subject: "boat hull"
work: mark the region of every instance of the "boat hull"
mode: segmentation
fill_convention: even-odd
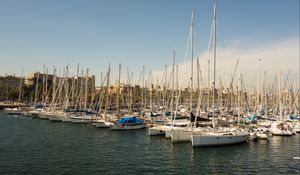
[[[114,123],[106,122],[92,122],[92,125],[98,128],[111,128],[113,124]]]
[[[172,142],[190,142],[191,140],[192,131],[190,130],[191,131],[187,130],[172,130],[171,133],[171,138]]]
[[[71,122],[75,124],[86,124],[90,122],[90,120],[80,119],[71,119]]]
[[[115,125],[111,127],[111,130],[131,130],[142,129],[146,128],[146,125],[144,124],[140,125],[127,125],[123,126]]]
[[[149,128],[148,135],[151,136],[160,135],[164,135],[165,134],[165,130],[162,128],[158,126],[157,127],[153,127]]]
[[[22,115],[22,111],[10,111],[6,113],[8,114],[6,115]]]
[[[257,137],[258,139],[267,140],[268,139],[268,135],[264,133],[257,133]]]
[[[49,120],[52,122],[62,122],[62,118],[61,117],[57,117],[53,116],[48,118],[50,119]]]
[[[239,134],[237,133],[238,134],[228,135],[230,134],[224,135],[226,134],[206,134],[192,135],[191,137],[192,145],[193,147],[200,146],[218,146],[235,144],[245,142],[248,138],[248,134],[244,133]]]
[[[294,134],[292,132],[280,130],[273,130],[272,133],[274,136],[291,136]]]
[[[61,118],[62,122],[72,122],[72,120],[68,117],[63,117]]]

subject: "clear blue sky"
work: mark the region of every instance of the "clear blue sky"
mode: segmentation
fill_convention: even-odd
[[[107,70],[108,61],[112,63],[113,71],[117,71],[117,64],[121,63],[124,68],[128,67],[136,72],[140,72],[144,64],[147,70],[154,70],[162,68],[166,64],[170,64],[172,60],[172,48],[177,50],[177,62],[183,62],[186,48],[192,10],[195,11],[196,26],[195,53],[204,52],[207,47],[210,30],[212,11],[212,0],[206,0],[0,0],[0,75],[17,73],[19,76],[23,68],[26,74],[35,71],[42,71],[44,63],[52,69],[53,64],[60,68],[68,64],[75,70],[78,62],[84,68],[90,68],[92,73],[98,76]],[[245,44],[237,47],[252,47],[260,43],[266,43],[292,37],[299,37],[299,0],[217,0],[218,26],[218,33],[220,46],[229,45],[237,40],[241,41]]]

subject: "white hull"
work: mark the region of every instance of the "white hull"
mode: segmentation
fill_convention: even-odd
[[[48,119],[53,122],[61,122],[62,121],[62,117],[53,116],[49,116]]]
[[[62,122],[72,122],[72,120],[68,117],[63,117],[61,118]]]
[[[191,140],[191,135],[194,134],[202,134],[200,133],[204,131],[204,129],[202,128],[174,128],[171,132],[171,138],[172,142],[190,142]]]
[[[272,121],[268,120],[257,120],[257,125],[263,127],[267,127],[267,128],[271,126]]]
[[[150,128],[149,129],[148,135],[152,136],[157,135],[165,135],[165,138],[171,138],[171,131],[174,129],[187,129],[187,127],[190,123],[189,121],[185,120],[179,120],[173,123],[176,126],[163,125]]]
[[[17,108],[5,108],[4,111],[9,115],[22,115],[22,111]]]
[[[288,130],[286,125],[279,121],[280,122],[275,122],[271,124],[271,129],[270,129],[272,134],[276,136],[292,136],[293,134],[292,132]]]
[[[157,127],[153,127],[149,128],[148,135],[151,136],[160,135],[164,135],[165,133],[165,132],[164,128],[160,126],[155,126]]]
[[[41,112],[40,110],[34,110],[27,112],[34,118],[39,118],[39,116]]]
[[[296,133],[300,133],[300,121],[297,121],[294,127],[294,129]]]
[[[165,133],[165,138],[170,139],[171,137],[171,130],[166,130]]]
[[[275,136],[291,136],[294,134],[292,132],[288,131],[286,131],[278,129],[279,130],[272,130],[272,134]]]
[[[241,143],[246,141],[248,137],[248,134],[244,133],[206,133],[204,134],[196,134],[191,136],[192,144],[193,147],[200,146],[217,146],[234,144]]]
[[[257,134],[253,132],[250,132],[249,135],[248,140],[255,141],[259,140],[258,139]]]
[[[74,116],[74,115],[70,117],[72,123],[77,124],[87,124],[91,122],[92,120],[93,119],[89,116],[84,116],[86,115],[82,116]]]
[[[191,140],[192,131],[188,130],[183,130],[177,129],[179,130],[175,130],[171,131],[171,138],[172,142],[190,142]]]
[[[72,119],[71,122],[75,124],[88,124],[89,122],[89,120],[76,119]]]
[[[86,124],[90,122],[90,120],[88,119],[75,118],[71,118],[71,122],[75,124]]]
[[[4,108],[4,111],[17,111],[19,109],[17,108]]]
[[[128,125],[123,126],[117,125],[113,125],[111,128],[111,130],[131,130],[142,129],[146,128],[145,124],[140,124],[142,125],[130,125],[132,126]]]
[[[268,135],[265,133],[257,133],[257,137],[258,139],[267,140],[268,139]]]
[[[173,127],[172,126],[168,126],[162,125],[164,126],[160,126],[149,128],[148,135],[152,136],[159,135],[165,135],[165,138],[169,138],[167,139],[171,138],[171,131]]]
[[[44,120],[48,120],[48,116],[47,116],[43,114],[39,114],[39,118]]]
[[[113,123],[105,121],[106,120],[103,120],[99,121],[94,121],[93,120],[92,125],[98,128],[111,128],[113,125]]]
[[[165,135],[165,138],[171,138],[171,130],[175,127],[171,126],[167,126],[163,125],[162,126],[158,126],[150,128],[149,129],[148,135],[152,136],[157,135]]]

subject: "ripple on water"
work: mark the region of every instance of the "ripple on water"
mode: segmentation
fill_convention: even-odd
[[[120,132],[96,128],[86,125],[74,125],[70,123],[58,123],[42,120],[33,120],[22,117],[18,117],[12,118],[0,112],[0,174],[280,174],[300,174],[299,160],[294,160],[293,157],[299,156],[300,150],[300,134],[290,137],[271,137],[269,141],[265,141],[251,142],[237,145],[218,147],[208,147],[192,148],[191,143],[174,144],[169,140],[167,140],[162,137],[149,137],[146,130],[141,130]]]

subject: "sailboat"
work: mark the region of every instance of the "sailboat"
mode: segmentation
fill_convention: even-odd
[[[128,115],[125,117],[123,117],[119,119],[115,122],[111,128],[111,130],[129,130],[142,129],[146,128],[146,122],[143,120],[138,118],[134,115],[132,115],[132,100],[133,88],[131,85],[131,89],[129,93],[129,104]],[[131,77],[128,78],[129,82],[133,79],[133,73],[131,73]],[[128,116],[130,117],[126,117]]]
[[[130,117],[124,117],[120,119],[115,123],[114,124],[111,128],[111,130],[129,130],[142,129],[146,128],[146,124],[143,119],[142,121],[134,116]]]
[[[281,73],[279,73],[278,76],[278,104],[279,102],[278,110],[279,114],[276,118],[276,121],[272,122],[271,125],[270,130],[273,135],[278,136],[292,136],[293,134],[289,127],[289,125],[283,120],[283,116],[282,97],[281,79]]]
[[[214,65],[213,86],[213,131],[192,133],[191,137],[192,145],[193,147],[200,146],[214,146],[227,145],[245,142],[250,134],[243,132],[236,130],[235,130],[228,128],[229,129],[216,130],[215,125],[215,87],[216,67],[216,3],[214,3],[214,32],[214,53],[213,51],[214,57]]]
[[[186,126],[184,127],[178,127],[174,126],[175,118],[176,114],[174,117],[173,123],[173,127],[171,131],[171,138],[172,142],[189,142],[191,137],[192,130],[190,121],[186,121],[188,122]],[[192,110],[193,104],[193,37],[195,20],[194,19],[194,10],[192,13],[192,18],[190,31],[191,33],[190,37],[191,45],[191,78],[190,76],[191,83],[190,102],[190,114],[192,115],[193,108]],[[173,92],[174,90],[174,77],[175,59],[175,52],[174,50],[173,69]],[[178,102],[180,94],[180,91],[179,93],[176,106],[176,112],[177,110]]]
[[[109,87],[110,71],[110,63],[109,66],[108,71],[106,77],[107,83],[106,92],[105,109],[104,118],[99,118],[95,120],[92,121],[92,125],[98,128],[111,128],[109,127],[113,126],[113,122],[109,121],[108,118],[107,110],[108,106],[108,95],[109,97],[108,91]],[[101,107],[99,107],[99,113],[101,116]],[[100,102],[102,98],[100,96]]]
[[[177,100],[175,110],[173,110],[174,105],[175,79],[175,50],[173,50],[173,62],[171,78],[172,78],[171,102],[170,106],[171,114],[171,121],[163,125],[150,128],[149,129],[149,135],[161,135],[165,134],[166,139],[167,138],[171,138],[172,142],[189,142],[191,137],[191,123],[190,121],[185,119],[177,120],[175,119],[178,118],[177,113],[178,105],[180,97],[181,92],[179,89],[177,96]],[[191,67],[191,82],[192,84],[193,71],[193,42],[194,20],[194,10],[192,13],[192,17],[190,31],[190,36],[192,56]],[[191,83],[191,92],[190,107],[191,112],[192,110],[192,96],[193,90],[192,85]]]

